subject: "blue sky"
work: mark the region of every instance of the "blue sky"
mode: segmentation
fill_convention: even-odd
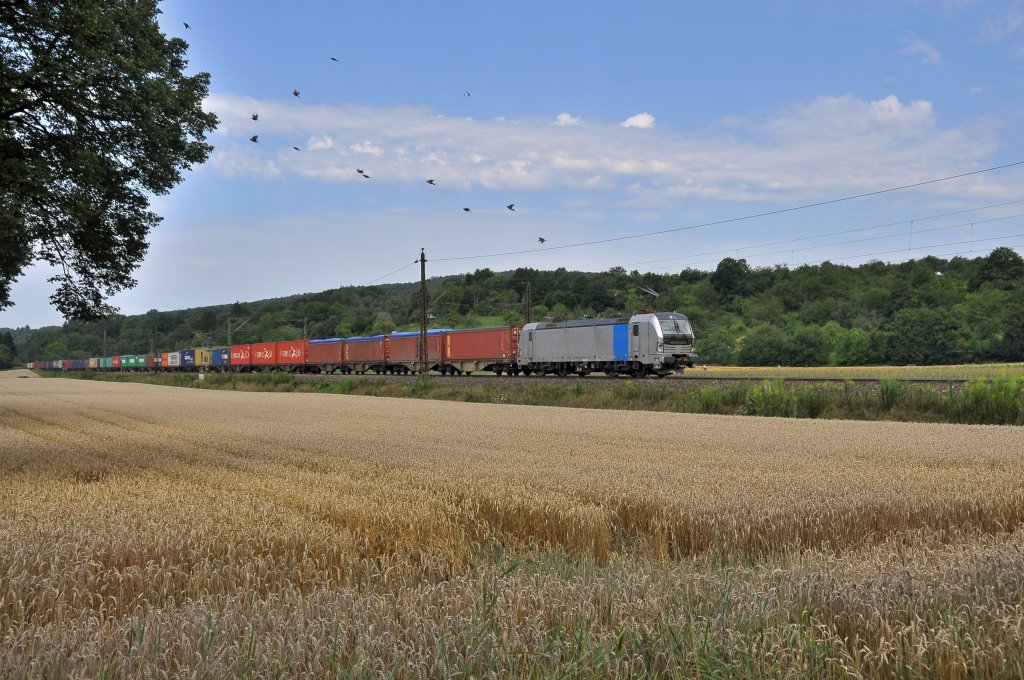
[[[172,0],[161,4],[164,31],[189,40],[190,69],[212,73],[209,107],[221,117],[212,158],[153,206],[163,216],[134,289],[113,298],[126,314],[251,300],[367,283],[412,262],[425,246],[431,275],[518,267],[676,271],[688,265],[711,270],[724,255],[744,257],[754,266],[831,260],[844,263],[985,252],[998,245],[1023,246],[1024,165],[853,201],[699,228],[688,227],[852,196],[1024,160],[1024,0],[903,0],[840,2],[429,3],[219,2]],[[62,321],[48,304],[47,272],[35,267],[14,286],[15,306],[0,313],[0,326],[45,325]],[[667,230],[679,231],[579,247],[563,246]],[[419,268],[410,266],[380,282],[414,281]],[[531,250],[499,258],[475,256]]]

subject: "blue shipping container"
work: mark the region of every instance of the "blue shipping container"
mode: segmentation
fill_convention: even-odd
[[[228,366],[230,363],[230,348],[215,348],[211,350],[211,362],[213,366]]]
[[[72,360],[71,365],[72,369],[77,370],[81,370],[85,369],[87,364],[86,360]]]
[[[181,350],[180,355],[180,366],[195,366],[195,349],[188,349],[186,350]]]
[[[420,331],[407,331],[403,332],[396,332],[391,334],[391,337],[402,337],[417,336],[421,335]],[[427,335],[430,336],[436,335],[452,331],[454,329],[446,328],[439,329],[427,329]]]
[[[613,329],[613,355],[615,361],[629,361],[629,345],[628,324],[616,324]]]

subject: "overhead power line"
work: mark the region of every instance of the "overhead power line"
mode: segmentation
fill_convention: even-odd
[[[909,248],[905,248],[894,250],[833,258],[827,258],[823,260],[803,262],[793,266],[811,265],[838,260],[854,259],[864,257],[873,257],[879,255],[903,253],[922,250],[979,243],[1004,239],[1020,238],[1024,237],[1024,233],[1020,233],[1010,235],[965,241],[954,242]],[[964,251],[953,253],[947,253],[942,256],[966,254],[973,251]],[[1021,247],[1022,244],[1006,245],[1006,247],[1015,249]]]
[[[1024,213],[984,220],[980,220],[924,229],[915,230],[832,243],[773,251],[747,254],[747,257],[759,257],[806,251],[873,241],[905,237],[913,235],[986,224],[994,222],[1024,217]],[[796,239],[764,244],[760,246],[750,246],[687,256],[688,257],[698,257],[723,253],[733,253],[742,250],[804,240],[815,237],[807,237],[803,239]],[[653,268],[659,270],[674,269],[680,265],[678,264]],[[680,263],[690,266],[696,263]],[[832,234],[845,232],[836,232]],[[921,246],[925,248],[929,246]]]
[[[890,193],[1019,166],[1024,165],[1024,160],[1002,165],[944,177],[840,198],[832,199],[738,217],[643,233],[608,238],[563,245],[486,254],[435,258],[433,262],[480,259],[559,250],[616,242],[721,225],[782,214],[874,196]]]
[[[789,265],[794,267],[861,258],[870,258],[875,256],[910,252],[970,244],[975,244],[1024,237],[1024,233],[1020,233],[994,237],[974,239],[969,240],[905,248],[852,255],[826,258],[821,260],[793,263]],[[692,264],[696,265],[715,264],[718,260],[708,260]],[[967,254],[973,251],[964,251],[953,253],[946,253],[945,255]],[[1016,248],[1021,246],[1017,245],[1007,245],[1007,247]]]
[[[635,262],[624,265],[626,267],[663,262],[669,262],[711,255],[732,253],[751,249],[798,242],[857,232],[928,221],[941,218],[1023,203],[1024,199],[1017,200],[918,218],[906,219],[898,221],[807,236],[730,248],[687,255]],[[995,218],[991,220],[979,220],[952,226],[965,226],[969,224],[982,224],[989,221],[994,221],[1010,218]]]
[[[368,282],[362,285],[370,285],[378,281],[382,280],[402,271],[415,264],[419,261],[417,259],[401,267]]]

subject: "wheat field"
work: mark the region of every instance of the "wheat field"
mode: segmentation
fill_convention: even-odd
[[[1020,428],[827,421],[587,410],[307,394],[242,393],[56,379],[18,379],[9,371],[0,390],[0,677],[186,676],[191,677],[606,677],[732,675],[742,677],[1003,677],[1024,675],[1024,432]]]
[[[861,366],[821,366],[803,367],[781,366],[762,366],[756,367],[740,366],[700,365],[686,371],[686,375],[725,378],[733,377],[800,378],[820,378],[835,379],[858,378],[899,378],[971,380],[982,378],[992,378],[1003,375],[1024,375],[1024,363],[1013,363],[962,364],[954,365]]]

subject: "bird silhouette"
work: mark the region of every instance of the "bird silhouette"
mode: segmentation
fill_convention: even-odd
[[[472,93],[468,91],[465,91],[464,94],[464,96],[469,97],[473,94]]]
[[[515,211],[514,204],[515,203],[506,205],[506,208],[509,210],[514,212]]]
[[[471,209],[467,207],[464,207],[463,210],[465,212],[471,212]]]
[[[361,173],[363,178],[370,179],[373,178],[369,175],[365,173]]]
[[[254,143],[258,143],[258,135],[252,135],[248,140]]]
[[[292,92],[293,96],[298,97],[300,96],[300,91],[294,88]]]
[[[297,151],[300,151],[300,148],[296,146],[293,146],[292,148]]]
[[[427,179],[426,181],[429,185],[436,186],[435,181],[434,179]]]
[[[359,174],[364,174],[364,170],[362,169],[357,168],[356,171]]]
[[[542,244],[546,242],[546,239],[542,237],[538,237],[538,242]]]
[[[254,121],[258,121],[259,114],[257,113],[255,113],[251,115],[251,120]]]
[[[338,62],[338,59],[336,57],[332,56],[331,55],[330,60],[334,62]]]
[[[183,22],[184,28],[188,30],[192,29],[191,28],[190,24],[186,22]]]

